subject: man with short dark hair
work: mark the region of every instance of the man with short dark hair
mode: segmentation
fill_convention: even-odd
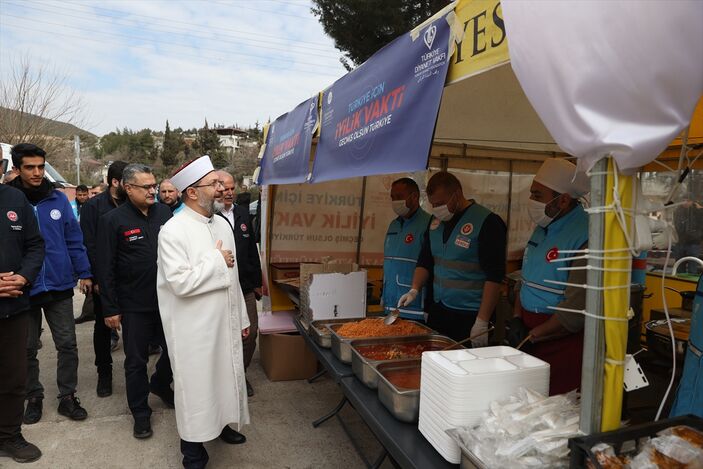
[[[95,270],[97,266],[97,255],[98,249],[97,236],[98,222],[100,218],[123,203],[125,199],[125,192],[121,185],[122,174],[128,163],[121,161],[115,161],[108,167],[107,178],[109,188],[88,200],[81,210],[81,219],[80,224],[83,232],[84,240],[91,266]],[[99,287],[96,283],[93,295],[93,307],[96,320],[94,325],[93,340],[95,359],[98,375],[98,381],[96,390],[98,397],[106,397],[112,395],[112,364],[111,349],[116,342],[112,337],[111,329],[104,323],[102,312],[102,305]]]
[[[39,379],[39,363],[37,359],[38,342],[42,321],[42,310],[50,329],[57,351],[57,381],[59,393],[58,413],[74,420],[85,420],[88,414],[75,395],[78,378],[78,355],[73,312],[73,289],[76,283],[75,279],[79,277],[81,291],[88,295],[92,289],[91,271],[80,228],[73,214],[69,201],[63,193],[55,189],[52,183],[44,177],[45,160],[46,152],[33,144],[23,143],[14,146],[11,151],[14,166],[19,169],[19,177],[10,184],[21,190],[34,207],[40,230],[46,244],[46,254],[43,265],[37,277],[33,279],[30,294],[30,322],[27,348],[28,362],[27,397],[28,401],[23,423],[30,424],[38,422],[42,415],[42,403],[44,396],[44,389]]]
[[[80,222],[80,211],[82,206],[86,203],[89,198],[89,191],[86,185],[81,184],[76,187],[75,199],[71,203],[75,218]]]
[[[86,185],[81,184],[76,187],[75,198],[71,203],[76,219],[80,222],[80,213],[82,206],[86,203],[89,198],[89,191]],[[79,324],[90,321],[95,320],[92,294],[90,295],[86,295],[81,311],[81,315],[75,319],[75,323]]]
[[[34,209],[21,192],[3,184],[0,188],[0,206],[4,212],[0,218],[0,244],[4,253],[0,258],[0,451],[6,453],[16,461],[22,463],[35,461],[41,457],[41,451],[34,445],[25,440],[20,431],[23,418],[27,369],[27,341],[29,321],[28,310],[30,306],[29,296],[30,280],[36,278],[42,266],[44,257],[44,245],[34,213]],[[0,164],[0,177],[3,170]]]
[[[151,437],[152,433],[150,422],[151,410],[148,404],[149,391],[161,398],[168,407],[173,408],[172,374],[159,312],[156,290],[158,236],[161,228],[172,216],[171,212],[165,205],[156,203],[156,186],[155,178],[149,167],[139,164],[130,164],[123,171],[122,184],[127,194],[127,201],[117,209],[111,211],[99,220],[98,233],[99,250],[97,257],[98,267],[97,271],[103,304],[104,322],[112,329],[124,328],[123,334],[127,398],[134,420],[133,436],[138,439]],[[156,364],[156,370],[149,381],[147,373],[150,342],[161,346],[163,352]]]
[[[456,176],[443,170],[432,176],[428,182],[426,190],[432,209],[433,218],[426,234],[414,274],[411,290],[400,298],[398,307],[405,307],[413,303],[421,288],[433,274],[433,302],[428,311],[428,325],[433,329],[456,340],[461,340],[481,333],[485,334],[471,341],[474,347],[486,345],[489,320],[499,300],[503,278],[505,274],[506,244],[506,225],[500,217],[471,199],[464,198],[462,186]]]
[[[233,176],[222,169],[216,172],[223,186],[221,201],[224,206],[216,213],[227,221],[233,231],[236,249],[237,267],[242,291],[245,301],[250,324],[248,337],[242,340],[243,344],[244,365],[245,371],[251,362],[256,346],[256,341],[258,330],[258,315],[256,301],[262,297],[262,273],[259,255],[248,209],[248,204],[244,205],[244,210],[241,205],[234,206],[235,189],[236,185]],[[248,380],[246,380],[248,398],[255,394],[253,388]]]
[[[392,208],[397,217],[390,222],[384,244],[383,285],[383,304],[386,315],[396,309],[400,297],[408,292],[412,285],[413,276],[423,240],[427,231],[431,216],[420,207],[420,194],[418,185],[413,179],[405,177],[393,182],[390,193]],[[417,298],[411,303],[398,310],[402,318],[424,321],[424,308],[426,288],[423,288]]]

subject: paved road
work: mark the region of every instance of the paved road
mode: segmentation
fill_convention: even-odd
[[[165,407],[157,397],[151,396],[153,437],[139,441],[132,437],[132,418],[127,405],[124,385],[123,352],[121,347],[113,353],[114,365],[114,394],[107,398],[97,398],[95,391],[97,378],[93,364],[92,334],[93,322],[76,326],[80,359],[78,395],[90,416],[83,422],[73,422],[57,413],[57,401],[51,397],[57,395],[56,376],[56,353],[47,325],[42,336],[44,346],[40,352],[41,379],[45,389],[44,415],[40,423],[22,427],[25,437],[40,447],[44,456],[34,464],[18,464],[5,457],[0,457],[0,468],[48,468],[55,469],[102,468],[182,468],[174,411]],[[217,440],[205,444],[211,458],[209,468],[355,468],[363,465],[338,421],[334,418],[315,430],[309,423],[334,407],[341,397],[338,387],[328,378],[309,385],[306,381],[269,382],[260,366],[257,352],[247,374],[257,393],[250,401],[251,424],[242,430],[248,440],[246,444],[231,446]],[[381,448],[358,417],[348,406],[341,412],[370,459]],[[79,314],[83,296],[78,293],[74,298],[75,316]],[[156,357],[152,357],[149,368],[152,372]],[[393,467],[386,461],[383,467]]]

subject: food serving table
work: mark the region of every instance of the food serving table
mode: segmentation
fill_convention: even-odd
[[[371,390],[361,383],[354,375],[351,367],[337,360],[329,349],[321,348],[308,334],[307,330],[297,317],[295,324],[308,345],[322,363],[324,369],[341,388],[343,395],[341,402],[329,413],[313,422],[314,428],[335,415],[368,468],[378,468],[387,456],[391,461],[396,467],[407,468],[458,468],[459,466],[447,462],[420,433],[416,424],[404,423],[394,418],[378,399],[376,390]],[[373,433],[384,449],[372,462],[366,459],[338,413],[347,403],[351,405]],[[321,372],[309,381],[321,376]]]

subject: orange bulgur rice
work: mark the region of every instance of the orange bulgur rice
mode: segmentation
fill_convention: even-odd
[[[424,334],[429,333],[426,329],[413,322],[400,319],[397,319],[393,324],[389,325],[384,324],[383,318],[371,318],[355,322],[346,323],[337,329],[337,334],[344,337],[377,337],[404,336]]]

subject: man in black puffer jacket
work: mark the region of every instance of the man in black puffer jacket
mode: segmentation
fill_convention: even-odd
[[[40,234],[34,211],[22,192],[6,185],[0,185],[0,453],[9,454],[16,462],[31,462],[40,458],[41,452],[36,446],[26,441],[22,435],[21,428],[24,411],[25,389],[27,370],[27,359],[26,350],[29,320],[28,311],[30,306],[29,299],[30,281],[36,278],[42,266],[44,258],[44,242]]]

